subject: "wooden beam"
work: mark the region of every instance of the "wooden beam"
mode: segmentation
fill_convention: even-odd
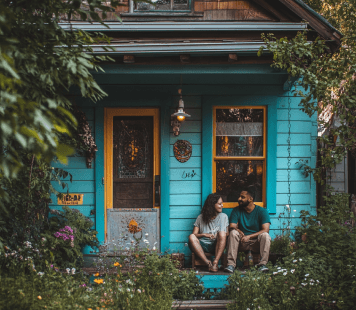
[[[340,44],[341,43],[340,39],[336,36],[334,35],[334,31],[332,28],[325,24],[310,12],[309,12],[302,7],[293,0],[278,0],[282,3],[301,18],[307,21],[311,27],[319,33],[324,39],[333,40],[338,44]]]
[[[289,21],[286,16],[277,10],[271,5],[268,2],[264,0],[251,0],[268,11],[276,17],[281,21],[284,22]]]
[[[238,59],[238,58],[237,54],[234,54],[232,53],[228,55],[228,62],[232,63],[237,61]]]
[[[123,62],[129,64],[135,63],[135,56],[133,55],[124,55],[123,58]]]
[[[188,54],[181,54],[180,57],[180,61],[182,64],[186,64],[190,63],[190,55]]]
[[[295,77],[289,76],[285,83],[284,82],[283,89],[285,91],[289,91],[293,88],[292,87],[294,84],[298,79],[298,77]]]

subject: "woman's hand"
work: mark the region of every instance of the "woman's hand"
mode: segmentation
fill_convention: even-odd
[[[205,237],[211,239],[211,240],[216,239],[216,235],[212,234],[205,234]]]

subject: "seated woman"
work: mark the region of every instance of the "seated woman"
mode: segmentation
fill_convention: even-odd
[[[211,272],[218,272],[218,262],[225,248],[227,233],[227,228],[229,224],[228,216],[226,214],[222,213],[223,201],[220,195],[213,193],[208,196],[205,202],[200,215],[199,215],[194,224],[193,232],[189,237],[189,246],[192,252],[193,252],[205,262]],[[205,252],[215,254],[215,258],[213,262],[208,259],[204,253]]]

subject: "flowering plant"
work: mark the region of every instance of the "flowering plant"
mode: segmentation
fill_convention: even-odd
[[[99,243],[96,236],[97,232],[92,229],[93,222],[89,218],[84,216],[79,210],[70,208],[66,206],[63,206],[63,211],[53,210],[51,214],[56,215],[50,218],[50,230],[43,235],[47,241],[47,246],[51,252],[47,259],[49,261],[56,264],[57,266],[62,267],[69,265],[73,267],[81,265],[83,258],[82,250],[84,246],[97,247]]]

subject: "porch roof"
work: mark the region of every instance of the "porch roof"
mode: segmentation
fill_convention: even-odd
[[[269,31],[299,31],[307,28],[307,23],[276,22],[133,22],[125,21],[124,23],[116,22],[107,22],[105,23],[108,27],[99,23],[79,22],[72,21],[59,24],[62,29],[67,30],[71,30],[80,29],[88,31],[117,32],[154,32],[158,31],[162,32],[185,31],[262,31],[260,32]]]

